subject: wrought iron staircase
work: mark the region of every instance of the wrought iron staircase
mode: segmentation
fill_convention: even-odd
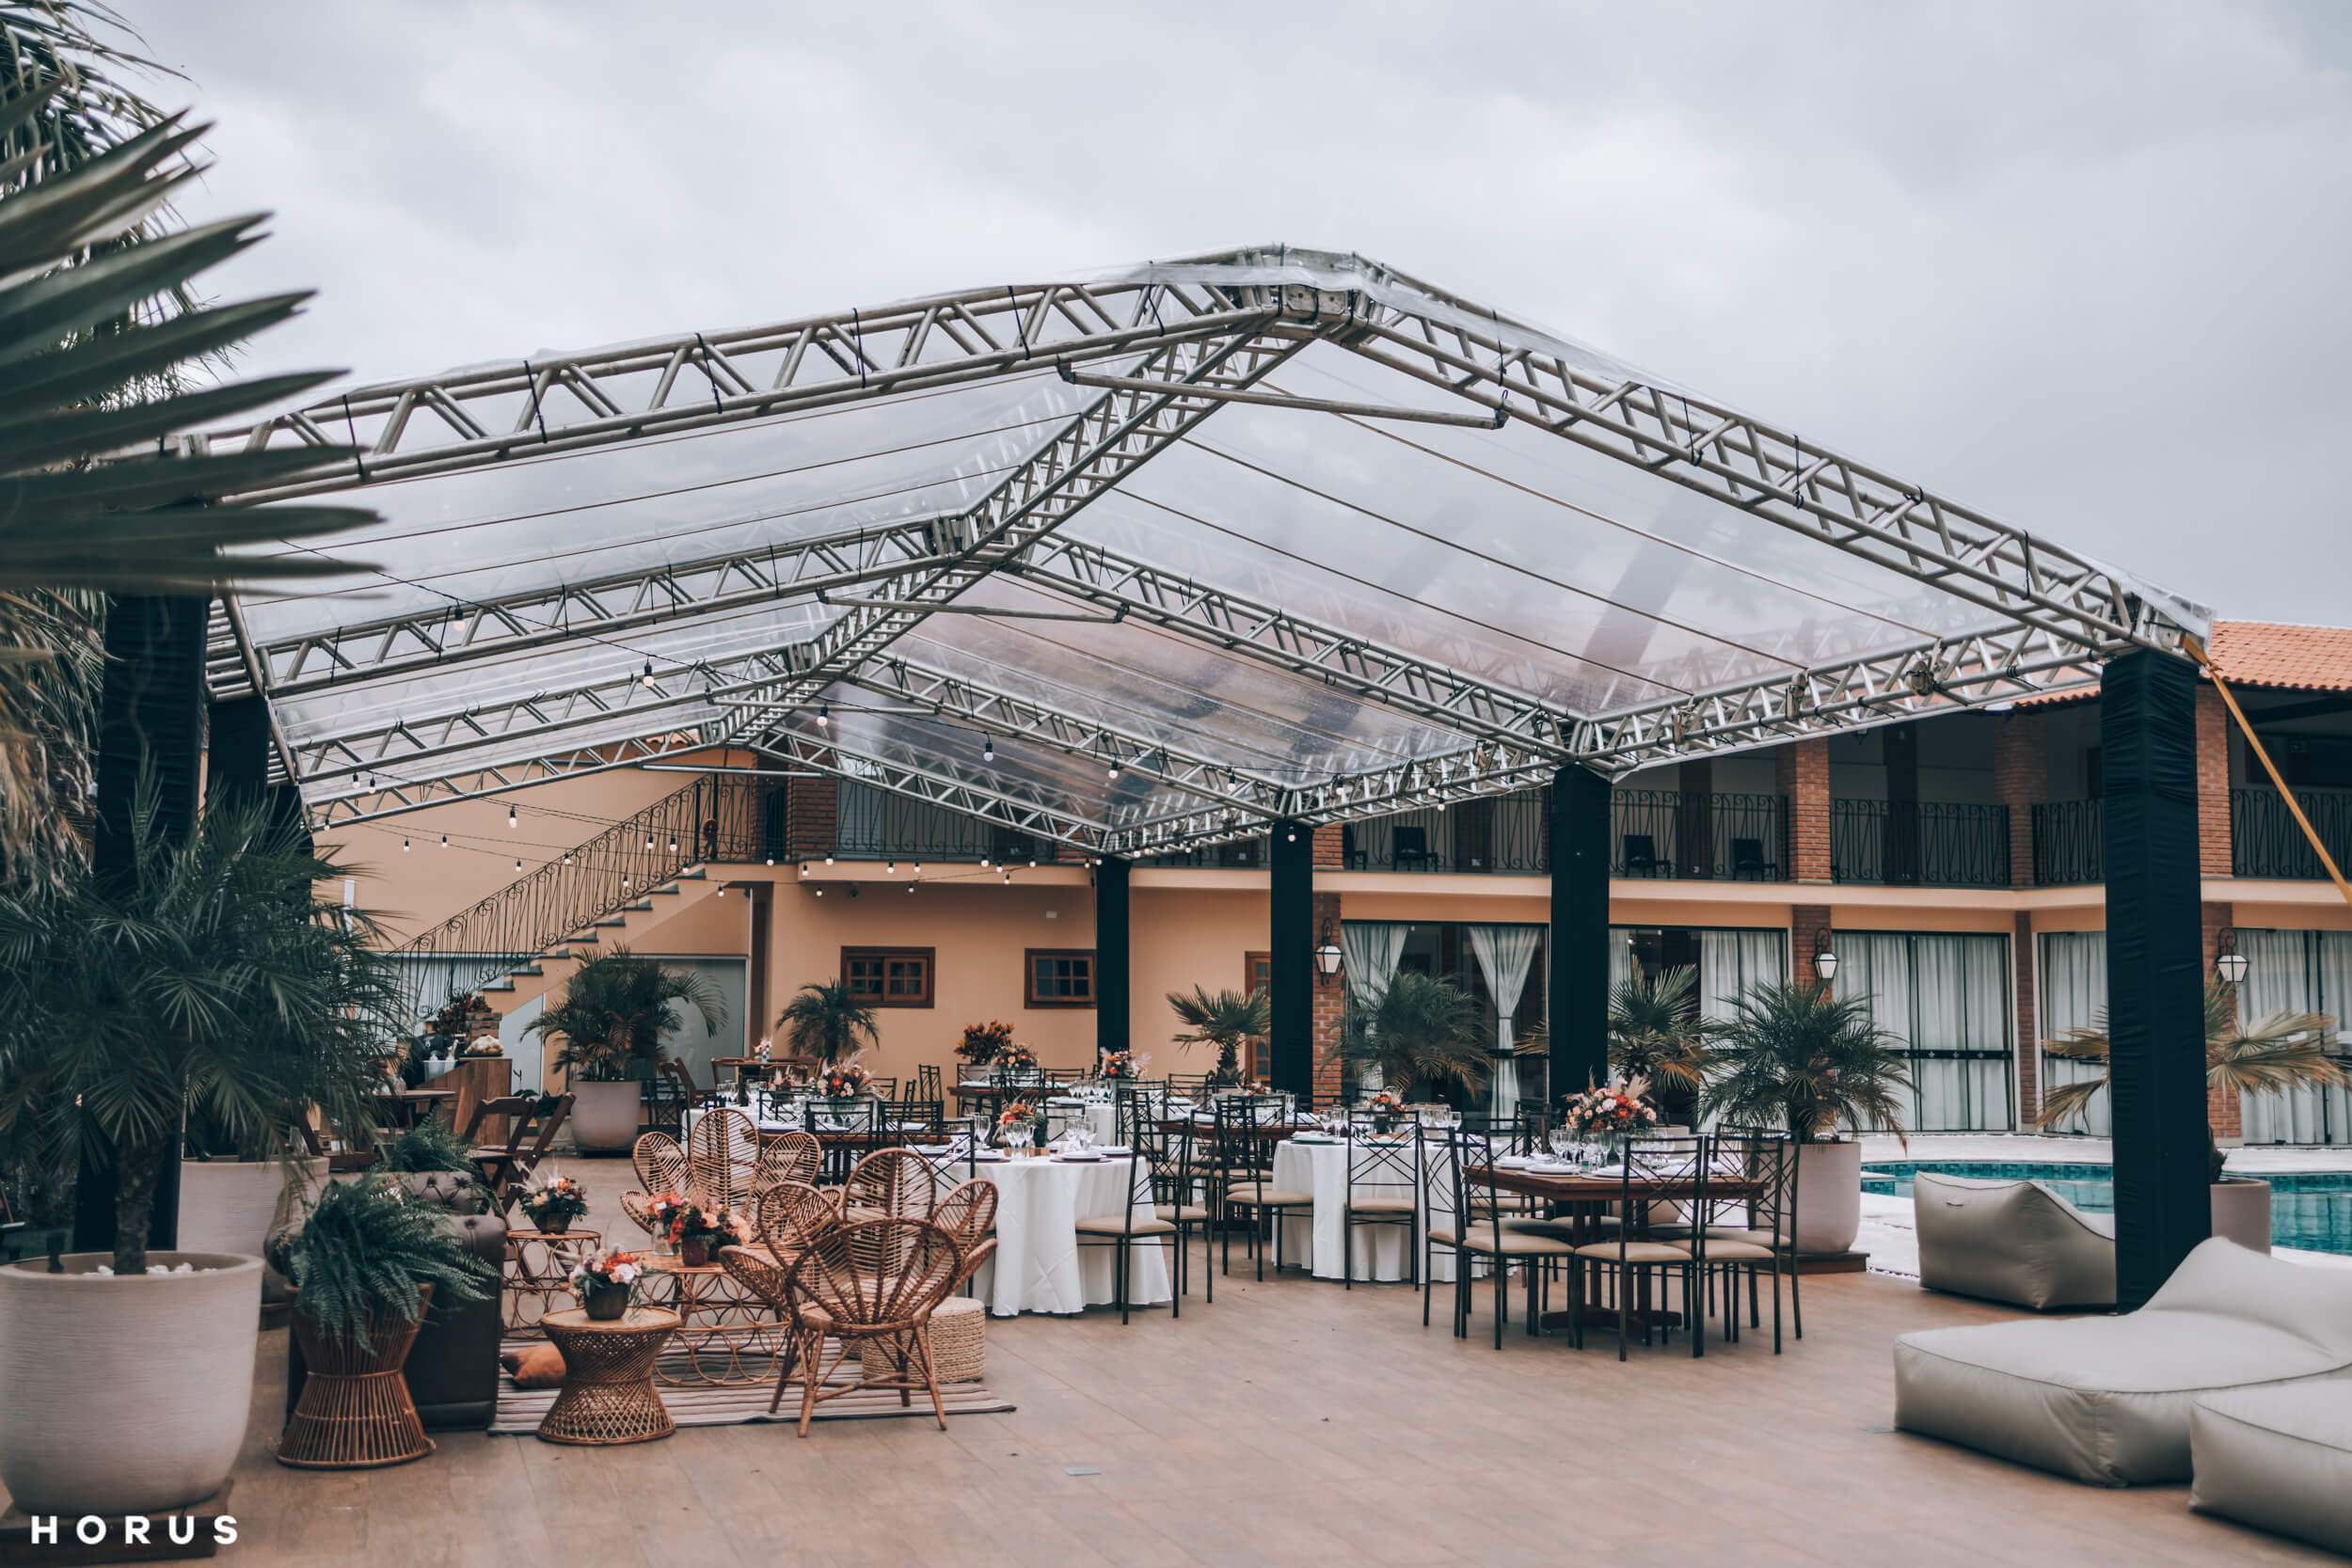
[[[494,993],[514,992],[516,980],[548,979],[549,964],[568,964],[576,948],[599,944],[607,933],[627,927],[629,915],[658,911],[658,900],[678,895],[691,884],[705,881],[707,864],[771,860],[783,854],[783,790],[773,779],[707,773],[395,949],[402,955],[450,959],[454,987]],[[422,995],[426,976],[439,966],[414,963],[408,1009],[411,1019],[427,1017],[444,999]]]

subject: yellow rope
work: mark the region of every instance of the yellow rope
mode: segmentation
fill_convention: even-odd
[[[2194,661],[2204,669],[2246,739],[2346,903],[2352,905],[2352,887],[2312,827],[2225,683],[2205,648],[2195,638],[2184,637],[2182,643]]]

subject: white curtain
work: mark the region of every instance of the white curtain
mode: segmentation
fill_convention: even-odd
[[[1346,987],[1361,1006],[1376,1007],[1398,969],[1409,928],[1406,923],[1342,922],[1341,939]],[[1365,1088],[1378,1088],[1377,1069],[1367,1069],[1361,1081]]]
[[[2247,977],[2239,990],[2239,1022],[2248,1026],[2280,1010],[2314,1011],[2341,1019],[2352,1000],[2352,933],[2245,929],[2236,932],[2237,948],[2249,960]],[[2341,1089],[2298,1088],[2280,1093],[2246,1094],[2241,1099],[2243,1136],[2248,1144],[2313,1144],[2352,1142],[2352,1100]]]
[[[1473,954],[1484,974],[1499,1014],[1492,1085],[1493,1111],[1497,1117],[1515,1114],[1518,1101],[1518,1066],[1513,1056],[1513,1020],[1544,927],[1534,926],[1472,924],[1464,927]]]
[[[1634,957],[1633,950],[1634,927],[1611,927],[1608,933],[1609,985],[1613,993],[1631,977],[1634,972]]]
[[[1909,940],[1901,935],[1839,932],[1833,946],[1838,959],[1834,984],[1836,996],[1861,998],[1867,1003],[1873,1022],[1908,1046],[1912,1033],[1912,981]],[[1897,1125],[1908,1131],[1916,1126],[1915,1095],[1902,1105]]]
[[[1708,930],[1700,932],[1699,1006],[1702,1018],[1724,1022],[1736,1018],[1740,996],[1756,986],[1781,983],[1784,974],[1784,934],[1776,930]]]
[[[1938,1054],[1915,1059],[1913,1071],[1918,1128],[1942,1131],[2009,1130],[2011,1120],[2007,1067],[2010,1059],[2008,990],[2002,938],[1994,935],[1921,935],[1912,938],[1915,1019],[1912,1045],[1916,1052]]]
[[[2093,1027],[2106,1007],[2106,948],[2105,931],[2051,932],[2041,936],[2041,1037],[2058,1038],[2071,1029]],[[2052,1130],[2108,1136],[2112,1129],[2108,1095],[2096,1095],[2084,1113],[2053,1125]],[[2097,1074],[2096,1066],[2042,1053],[2039,1061],[2043,1092]]]

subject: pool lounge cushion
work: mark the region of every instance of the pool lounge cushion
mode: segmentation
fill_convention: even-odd
[[[2197,1396],[2225,1389],[2342,1377],[2352,1372],[2352,1273],[2311,1268],[2263,1256],[2216,1238],[2200,1244],[2143,1309],[2126,1316],[2011,1323],[1906,1334],[1896,1341],[1897,1426],[2096,1484],[2122,1485],[2184,1481],[2190,1477],[2189,1409]]]
[[[1973,1179],[1919,1171],[1913,1181],[1920,1284],[1925,1288],[2014,1304],[2034,1308],[2111,1307],[2117,1296],[2112,1216],[2085,1214],[2043,1183],[2030,1180]]]
[[[2194,1472],[2190,1506],[2352,1555],[2352,1383],[2330,1381],[2237,1390],[2202,1396],[2191,1406],[2190,1437]]]

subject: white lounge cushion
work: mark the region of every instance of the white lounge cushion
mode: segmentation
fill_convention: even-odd
[[[2192,1403],[2189,1439],[2194,1471],[2190,1506],[2352,1555],[2352,1383],[2332,1379],[2320,1382],[2242,1389],[2206,1395]]]
[[[2215,1238],[2200,1244],[2144,1308],[2126,1316],[2011,1323],[1906,1334],[1895,1341],[1896,1425],[2096,1484],[2120,1485],[2183,1481],[2190,1477],[2189,1411],[2197,1396],[2223,1389],[2337,1377],[2352,1371],[2352,1273],[2298,1266]]]
[[[1978,1180],[1920,1172],[1913,1180],[1921,1287],[2037,1308],[2112,1306],[2116,1298],[2113,1216],[2085,1213],[2039,1181]]]

